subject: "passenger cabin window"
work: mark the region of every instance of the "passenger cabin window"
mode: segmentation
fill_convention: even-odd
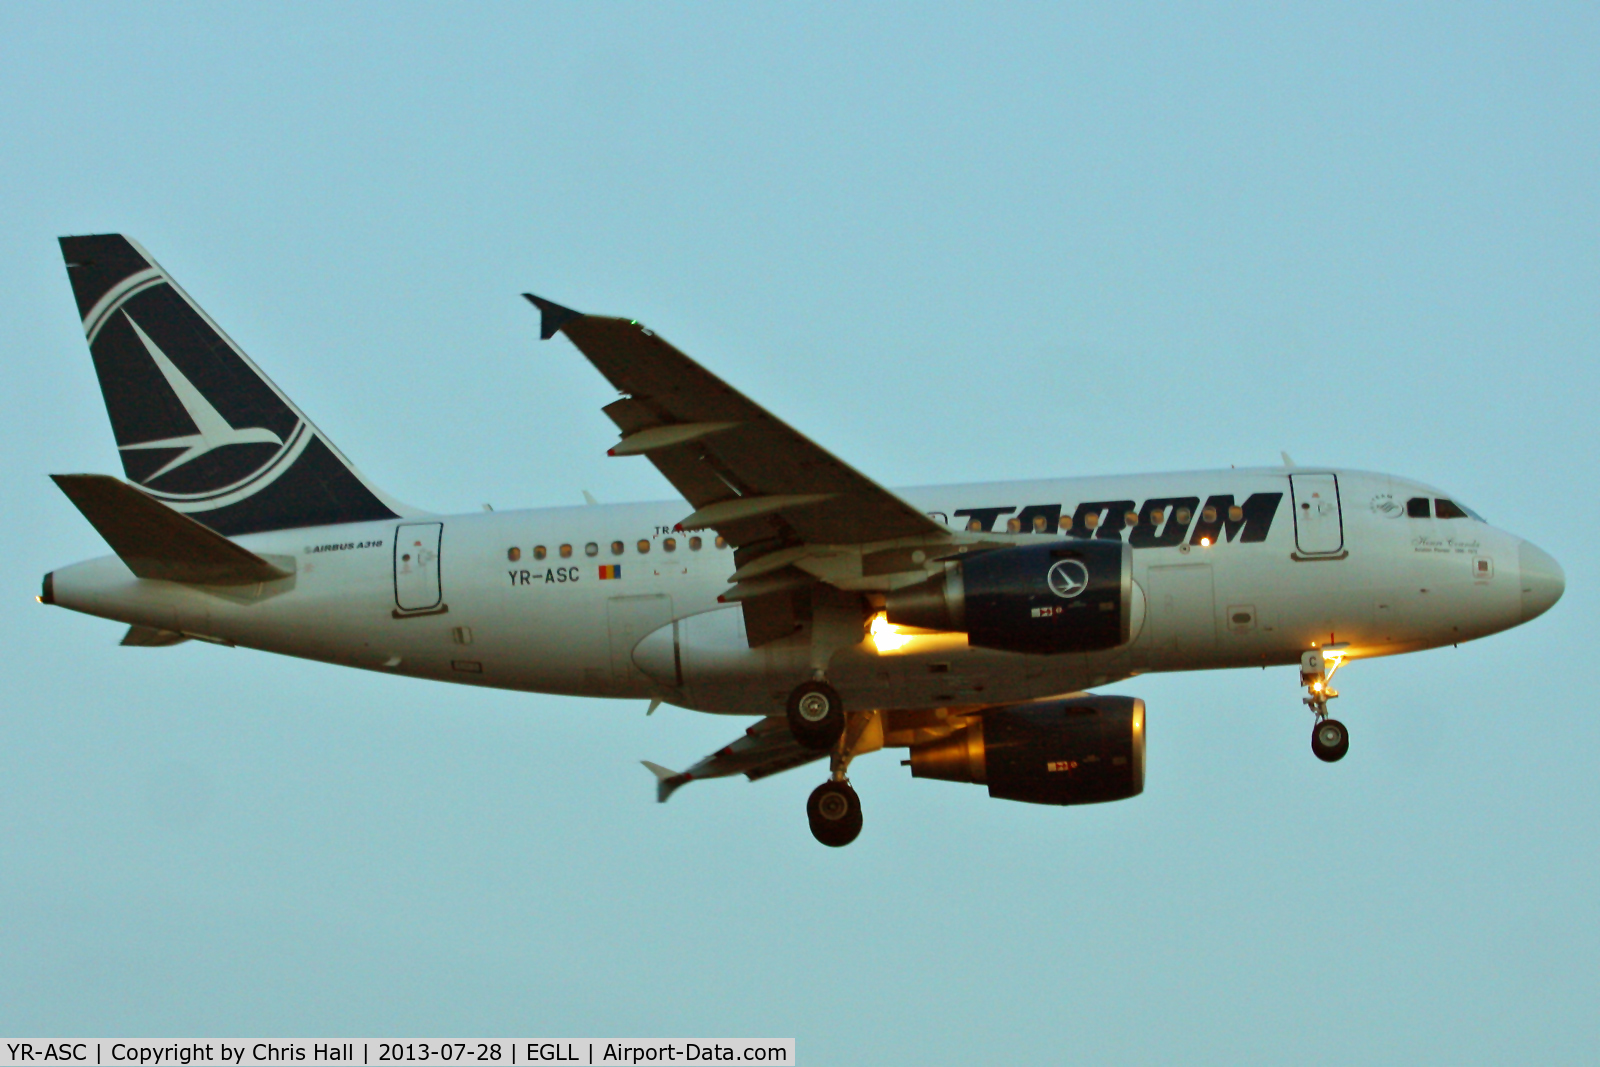
[[[1215,507],[1207,505],[1202,512],[1202,518],[1205,523],[1209,524],[1217,522],[1217,511]]]
[[[1416,497],[1408,500],[1406,507],[1408,517],[1415,518],[1430,518],[1430,511],[1428,498],[1422,497]]]
[[[1440,519],[1464,519],[1469,517],[1466,512],[1451,500],[1440,498],[1436,498],[1434,502],[1436,517]]]
[[[702,538],[698,536],[691,536],[689,539],[689,547],[691,551],[700,551],[702,547]]]
[[[1049,522],[1047,517],[1043,515],[1035,515],[1032,521],[1034,533],[1044,533],[1048,532]]]
[[[1139,525],[1139,516],[1137,511],[1130,510],[1125,513],[1124,519],[1127,526],[1132,527]]]
[[[1007,532],[1013,534],[1017,534],[1021,532],[1021,523],[1019,518],[1012,518],[1007,521]]]
[[[1157,508],[1150,511],[1148,515],[1150,524],[1159,527],[1164,522],[1165,514],[1164,509]]]
[[[974,518],[969,520],[967,527],[968,532],[980,532],[984,529],[981,523],[978,519]]]
[[[586,556],[593,557],[597,556],[599,552],[599,547],[597,543],[592,542],[585,545],[585,552]]]
[[[720,535],[715,538],[715,544],[718,549],[726,549],[727,543],[726,538]]]
[[[668,537],[663,540],[662,547],[664,552],[671,553],[675,551],[677,546],[676,538]]]
[[[1084,516],[1084,524],[1086,529],[1090,530],[1094,530],[1099,526],[1100,516],[1098,512],[1089,513]]]
[[[625,546],[623,542],[619,540],[611,543],[610,548],[611,554],[615,556],[619,556],[623,554],[625,550]]]
[[[535,560],[544,560],[548,554],[545,546],[540,545],[534,548],[533,553]]]
[[[1234,523],[1242,522],[1244,518],[1244,513],[1242,507],[1237,505],[1229,506],[1228,513],[1228,521]]]
[[[573,554],[573,546],[570,544],[562,544],[559,549],[559,555],[563,558],[570,558]]]
[[[520,561],[522,553],[520,547],[512,547],[508,549],[507,557],[512,562]]]
[[[1192,518],[1192,513],[1190,509],[1185,507],[1179,507],[1175,514],[1175,521],[1181,525],[1187,526]]]
[[[646,539],[641,539],[636,543],[637,551],[641,554],[647,554],[650,550],[651,546],[651,542]]]

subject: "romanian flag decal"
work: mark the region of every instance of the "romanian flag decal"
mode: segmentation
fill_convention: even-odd
[[[620,579],[621,575],[621,565],[600,565],[598,569],[600,580],[615,579]]]

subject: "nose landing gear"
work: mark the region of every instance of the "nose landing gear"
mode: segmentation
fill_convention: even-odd
[[[1347,728],[1340,722],[1329,717],[1327,703],[1340,695],[1330,684],[1331,679],[1344,662],[1344,645],[1330,645],[1320,649],[1314,649],[1303,654],[1301,666],[1301,684],[1307,688],[1309,694],[1303,700],[1316,717],[1312,737],[1312,751],[1317,758],[1328,763],[1336,762],[1345,756],[1349,748],[1349,736]]]
[[[1325,762],[1336,762],[1347,753],[1349,746],[1348,732],[1344,725],[1336,720],[1330,718],[1323,720],[1315,725],[1312,737],[1312,748],[1315,755]]]

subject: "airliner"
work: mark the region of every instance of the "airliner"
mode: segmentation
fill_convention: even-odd
[[[192,639],[438,681],[542,693],[627,699],[755,719],[734,741],[681,772],[647,761],[661,802],[689,781],[743,774],[751,781],[826,758],[829,773],[806,802],[811,833],[826,846],[848,845],[862,831],[862,804],[847,775],[856,756],[903,747],[912,777],[984,785],[991,797],[1058,806],[1128,799],[1144,791],[1146,709],[1142,699],[1093,691],[1148,672],[1291,665],[1312,719],[1312,753],[1331,764],[1347,754],[1350,734],[1329,712],[1335,672],[1355,660],[1453,645],[1511,628],[1545,613],[1564,593],[1563,569],[1540,547],[1488,523],[1452,494],[1398,475],[1292,464],[1272,467],[886,489],[802,435],[636,321],[587,315],[530,293],[543,340],[564,336],[621,394],[603,409],[619,431],[607,454],[651,462],[683,499],[445,515],[406,505],[372,484],[139,245],[121,234],[59,240],[126,477],[75,473],[52,477],[113,552],[46,573],[39,601],[127,624],[123,645],[161,648]]]

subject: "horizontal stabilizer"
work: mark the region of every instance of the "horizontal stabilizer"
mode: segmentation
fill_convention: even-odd
[[[135,624],[131,626],[121,641],[121,646],[134,647],[168,647],[189,640],[187,636],[179,632]]]
[[[119,479],[104,475],[83,474],[50,476],[137,577],[218,586],[235,586],[268,582],[288,577],[291,572],[280,568],[241,547],[206,526],[166,506]]]
[[[667,768],[649,761],[640,761],[656,776],[658,783],[658,802],[665,803],[670,796],[677,789],[691,780],[691,776],[686,773],[675,772]]]

